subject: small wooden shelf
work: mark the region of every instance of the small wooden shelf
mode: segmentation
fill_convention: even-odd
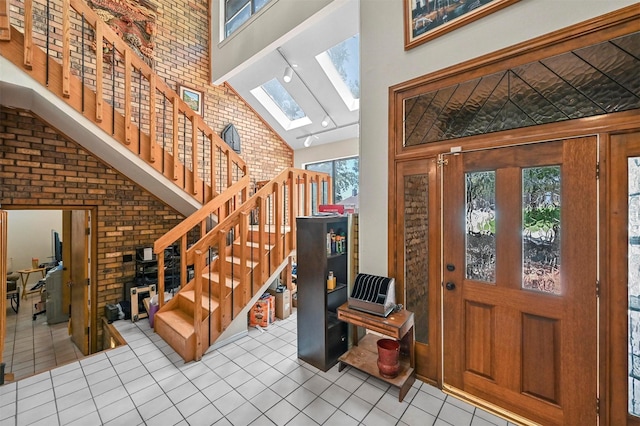
[[[382,337],[369,333],[355,343],[349,351],[338,358],[339,363],[339,371],[343,370],[345,366],[349,365],[380,379],[399,389],[399,402],[403,400],[415,380],[414,359],[414,318],[413,313],[405,310],[391,314],[386,318],[351,309],[346,302],[338,308],[338,318],[350,324],[368,329],[400,341],[400,368],[397,376],[393,378],[386,378],[380,374],[377,364],[377,341]]]

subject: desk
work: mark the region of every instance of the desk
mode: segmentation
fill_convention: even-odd
[[[356,342],[350,350],[339,358],[339,372],[347,365],[354,367],[394,386],[399,388],[399,401],[401,402],[415,381],[414,360],[414,314],[406,310],[391,313],[387,318],[348,308],[348,302],[337,308],[338,319],[376,332],[400,341],[400,368],[397,376],[393,378],[385,378],[380,374],[377,364],[377,341],[380,337],[373,334],[366,334],[363,338]]]
[[[16,272],[20,274],[20,278],[22,287],[22,299],[26,299],[27,295],[36,292],[34,291],[28,291],[26,287],[29,277],[31,273],[41,272],[43,278],[45,278],[46,272],[46,268],[34,268],[18,270]],[[40,290],[37,291],[40,292]]]

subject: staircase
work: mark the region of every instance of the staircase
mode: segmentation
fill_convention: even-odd
[[[107,153],[101,157],[135,181],[141,174],[127,173],[126,168],[133,163],[158,183],[144,186],[188,218],[155,242],[154,251],[158,260],[158,290],[160,308],[154,319],[156,332],[172,346],[186,362],[199,359],[234,321],[247,323],[246,312],[265,286],[284,270],[290,269],[296,241],[295,218],[299,215],[310,215],[314,205],[331,202],[331,180],[326,174],[288,168],[250,195],[250,176],[245,162],[171,89],[81,0],[51,0],[55,5],[47,15],[46,26],[63,28],[54,39],[33,32],[33,0],[24,0],[24,16],[18,18],[22,31],[12,25],[8,0],[0,0],[0,67],[7,60],[17,71],[11,75],[19,80],[28,77],[34,93],[66,113],[68,118],[48,121],[52,127],[59,128],[70,124],[68,136],[78,127],[87,126],[89,130],[75,141],[83,145],[93,143],[90,152]],[[180,247],[180,291],[164,304],[165,251],[172,246]],[[0,87],[6,93],[11,93],[15,86],[2,77]],[[111,58],[96,53],[109,50]],[[24,109],[33,107],[25,102]]]

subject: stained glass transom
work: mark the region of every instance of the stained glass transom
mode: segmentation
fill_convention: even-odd
[[[469,136],[636,109],[640,108],[640,81],[637,77],[637,71],[640,67],[640,31],[626,36],[471,80],[406,99],[404,103],[404,146],[411,146]]]

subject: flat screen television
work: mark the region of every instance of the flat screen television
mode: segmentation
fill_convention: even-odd
[[[54,254],[54,260],[56,264],[57,264],[62,261],[62,242],[60,238],[60,236],[58,232],[54,230],[52,230],[52,251]]]

